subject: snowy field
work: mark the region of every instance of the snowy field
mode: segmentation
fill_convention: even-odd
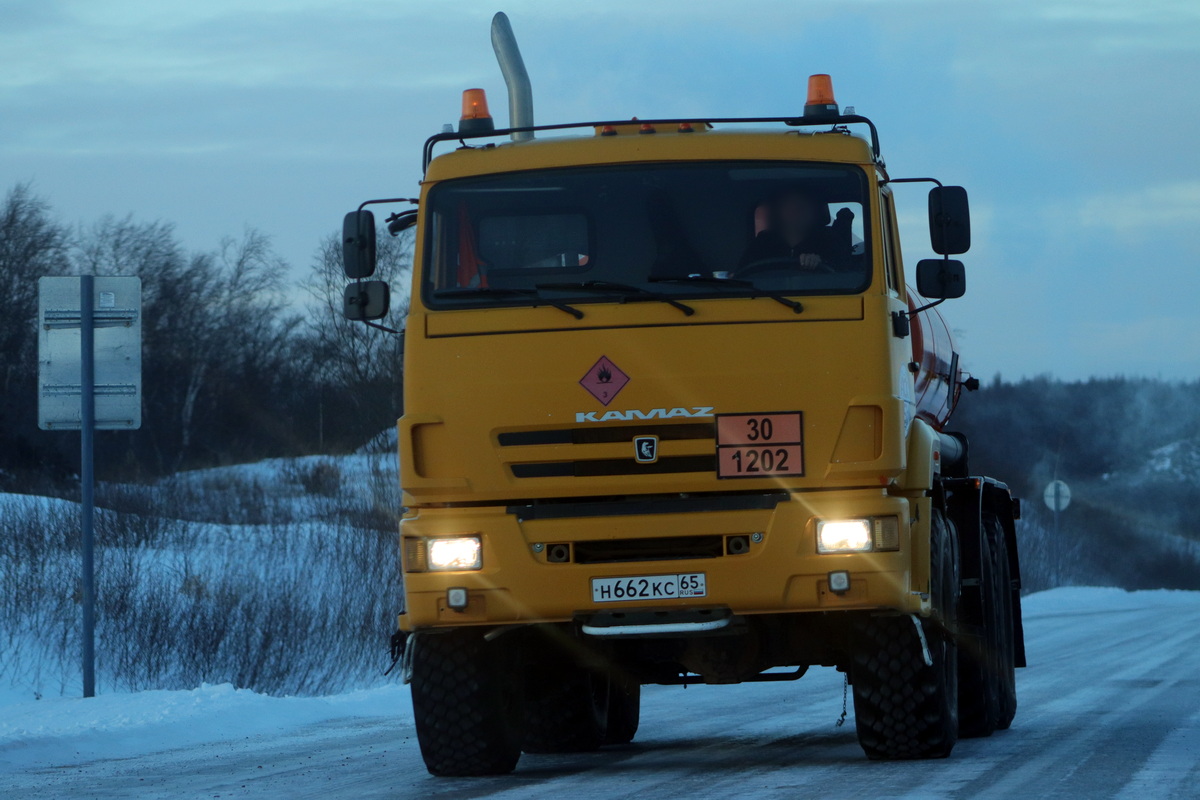
[[[361,453],[347,456],[280,459],[176,474],[152,484],[100,484],[96,525],[97,630],[97,688],[102,693],[188,688],[227,683],[274,695],[329,695],[374,685],[387,663],[387,644],[399,602],[396,514],[400,505],[395,453]],[[78,691],[80,639],[78,504],[60,499],[0,492],[0,695],[53,698]]]
[[[842,700],[841,675],[819,668],[797,683],[752,684],[732,687],[646,687],[641,727],[636,743],[591,754],[523,757],[514,775],[500,778],[450,780],[430,778],[423,768],[412,727],[407,689],[394,683],[320,699],[275,697],[215,684],[192,690],[105,694],[92,700],[69,698],[29,700],[7,695],[0,710],[0,796],[17,798],[214,797],[498,797],[529,798],[928,797],[1196,798],[1200,786],[1200,593],[1067,588],[1031,595],[1024,601],[1030,668],[1018,671],[1020,709],[1012,729],[987,739],[961,741],[949,759],[934,762],[880,763],[866,761],[856,743],[851,716],[844,727],[835,727]]]

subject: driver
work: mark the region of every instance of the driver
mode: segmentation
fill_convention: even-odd
[[[791,261],[801,270],[814,270],[824,265],[832,265],[837,259],[837,247],[828,225],[828,208],[808,193],[794,189],[786,191],[770,201],[765,208],[766,224],[758,233],[740,261],[739,271],[757,263],[775,261],[784,262]]]

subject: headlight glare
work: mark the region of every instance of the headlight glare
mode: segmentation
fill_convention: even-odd
[[[482,549],[480,536],[470,536],[469,537],[437,538],[428,540],[428,567],[432,571],[477,570],[482,567]]]
[[[871,521],[867,519],[853,519],[851,520],[822,520],[817,522],[817,548],[820,553],[864,552],[872,549],[872,538]]]

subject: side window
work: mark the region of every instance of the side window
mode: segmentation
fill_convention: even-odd
[[[900,254],[894,230],[895,222],[893,200],[890,192],[885,190],[881,195],[882,227],[883,235],[882,250],[884,257],[889,289],[898,295],[902,294]]]
[[[829,219],[833,221],[830,226],[836,229],[844,225],[848,228],[850,251],[852,255],[860,256],[865,253],[862,204],[854,202],[838,202],[829,204],[827,214]]]

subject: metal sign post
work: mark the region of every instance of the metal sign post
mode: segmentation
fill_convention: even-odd
[[[1056,575],[1061,574],[1061,560],[1062,546],[1059,535],[1059,521],[1060,513],[1068,507],[1071,501],[1071,492],[1068,485],[1064,482],[1056,478],[1049,483],[1044,491],[1043,498],[1048,508],[1053,511],[1054,527],[1052,548],[1053,546]]]
[[[83,654],[83,697],[88,698],[95,695],[94,672],[94,620],[95,598],[94,569],[94,443],[95,421],[95,362],[93,297],[94,279],[90,274],[80,277],[81,365],[81,471],[82,558]]]
[[[94,436],[97,429],[132,430],[141,426],[141,284],[137,277],[85,277],[42,277],[39,282],[39,371],[38,392],[39,426],[45,430],[79,430],[81,434],[81,495],[82,571],[80,586],[82,610],[82,659],[83,697],[95,695],[94,649],[95,627],[94,523]]]

